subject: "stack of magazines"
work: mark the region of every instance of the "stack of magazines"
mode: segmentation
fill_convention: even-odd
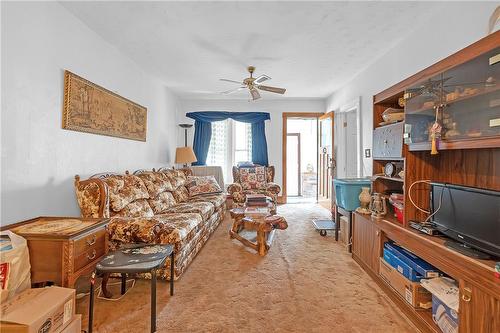
[[[267,207],[269,202],[270,202],[270,199],[264,195],[260,194],[248,194],[246,197],[246,205],[249,206],[258,206]]]

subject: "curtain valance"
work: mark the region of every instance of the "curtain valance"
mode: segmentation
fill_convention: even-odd
[[[216,111],[203,111],[199,112],[190,112],[186,114],[186,116],[196,121],[209,122],[221,121],[229,118],[233,119],[237,121],[248,123],[255,123],[267,120],[270,120],[270,115],[266,112],[238,112]]]

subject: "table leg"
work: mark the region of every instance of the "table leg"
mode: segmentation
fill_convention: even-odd
[[[347,241],[349,245],[348,246],[348,252],[351,253],[352,253],[352,212],[350,212],[348,216],[349,229],[349,233]]]
[[[152,269],[154,270],[151,270],[151,325],[150,323],[152,333],[156,332],[156,278],[156,269]]]
[[[126,291],[126,282],[127,274],[125,273],[121,273],[121,295],[124,295]]]
[[[103,276],[103,278],[101,284],[101,288],[103,295],[107,298],[111,298],[112,296],[112,294],[108,291],[107,286],[107,285],[109,278],[109,273],[105,273]]]
[[[88,329],[88,333],[92,333],[93,327],[93,315],[94,301],[94,297],[95,281],[96,273],[95,271],[91,273],[90,288],[89,300]]]
[[[339,234],[340,222],[340,214],[338,209],[336,209],[335,218],[335,241],[338,241]]]
[[[260,230],[258,230],[257,233],[257,243],[259,255],[264,256],[265,256],[267,252],[266,245],[266,235],[264,231]]]
[[[174,294],[174,277],[175,273],[174,268],[174,253],[173,250],[170,256],[170,296],[173,296]]]

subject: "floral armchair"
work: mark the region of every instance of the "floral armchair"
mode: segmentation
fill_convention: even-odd
[[[233,206],[241,206],[245,203],[247,194],[263,194],[271,198],[276,205],[278,195],[281,190],[280,185],[273,183],[275,174],[275,170],[274,166],[257,166],[250,167],[241,167],[233,166],[232,171],[234,183],[228,186],[228,192],[231,196],[233,201]]]

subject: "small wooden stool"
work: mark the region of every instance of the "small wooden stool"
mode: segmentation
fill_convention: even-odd
[[[170,256],[171,263],[170,268],[170,295],[173,296],[174,292],[174,253],[172,245],[154,244],[136,244],[108,253],[105,258],[98,263],[95,270],[92,274],[91,281],[89,308],[89,313],[88,332],[92,333],[93,325],[94,292],[95,278],[100,275],[105,275],[103,282],[103,294],[108,297],[105,285],[107,281],[107,277],[112,273],[120,273],[122,278],[121,285],[121,295],[125,294],[126,290],[126,274],[143,273],[151,272],[151,332],[156,332],[156,271],[164,265],[167,258]]]

